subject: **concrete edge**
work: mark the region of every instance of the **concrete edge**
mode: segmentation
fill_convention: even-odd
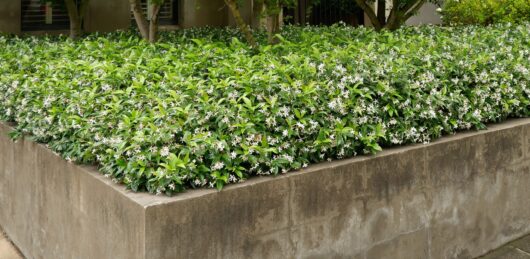
[[[8,248],[7,246],[8,251],[2,251],[0,248],[0,257],[4,259],[4,256],[8,255],[10,259],[17,259],[17,257],[21,259],[24,259],[25,257],[22,253],[9,237],[5,231],[3,229],[1,225],[0,227],[0,242],[1,242],[3,238],[8,244]],[[7,253],[7,254],[4,253],[8,252]]]
[[[374,155],[363,155],[345,159],[326,162],[310,165],[309,167],[284,174],[276,176],[255,176],[242,183],[228,185],[220,192],[231,192],[240,189],[268,182],[280,181],[285,178],[297,177],[302,175],[314,173],[326,169],[332,169],[354,163],[371,159],[389,156],[428,147],[469,138],[487,133],[496,132],[510,128],[530,126],[530,118],[513,118],[499,123],[495,123],[487,124],[487,129],[483,130],[469,130],[458,132],[452,135],[447,135],[426,144],[411,144],[386,148],[382,151]],[[128,189],[123,185],[117,184],[99,172],[96,166],[90,165],[76,164],[82,171],[93,177],[128,199],[136,203],[141,207],[146,208],[163,204],[169,204],[189,199],[198,198],[209,195],[213,195],[220,191],[213,189],[189,189],[184,192],[170,197],[163,195],[157,196],[149,193],[141,192],[134,192]],[[12,129],[14,125],[0,121],[0,125]],[[43,144],[37,143],[37,147],[47,151],[51,151]],[[58,154],[54,153],[55,156],[60,157]]]
[[[228,185],[221,191],[233,191],[250,186],[257,185],[265,182],[274,181],[279,181],[285,178],[290,178],[317,172],[326,169],[332,169],[354,163],[371,159],[390,156],[424,148],[430,146],[434,146],[451,142],[455,142],[464,139],[470,138],[487,133],[496,132],[516,127],[522,127],[530,125],[530,118],[515,118],[499,123],[487,125],[487,129],[483,130],[468,130],[459,132],[452,135],[446,135],[427,144],[420,143],[389,147],[374,155],[362,155],[350,158],[328,162],[323,162],[311,165],[306,168],[290,172],[276,176],[256,176],[249,179],[242,183]],[[160,204],[176,202],[186,199],[193,198],[197,198],[202,196],[214,194],[218,192],[217,190],[205,189],[190,190],[172,197],[162,196],[158,196],[157,201],[144,204],[145,207],[155,206]],[[152,194],[149,199],[152,201]]]
[[[530,252],[525,250],[521,249],[517,243],[522,242],[526,242],[530,245],[530,235],[521,235],[523,236],[517,238],[512,241],[507,242],[503,244],[499,247],[491,250],[484,254],[474,258],[477,259],[494,259],[499,258],[500,254],[499,252],[504,249],[506,248],[511,249],[516,249],[522,252],[530,258]]]

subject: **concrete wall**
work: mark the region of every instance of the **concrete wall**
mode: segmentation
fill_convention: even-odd
[[[7,33],[13,33],[18,34],[21,30],[21,0],[2,0],[0,3],[0,32]]]
[[[0,123],[0,224],[10,238],[27,258],[139,258],[144,252],[144,239],[143,208],[125,195],[120,195],[104,181],[87,172],[90,170],[66,162],[42,146],[29,141],[10,142],[5,134],[11,129]],[[135,253],[135,257],[128,256]]]
[[[0,126],[0,224],[27,258],[360,258],[472,258],[530,232],[530,121],[529,117],[491,126],[487,131],[461,133],[429,144],[389,149],[377,155],[314,165],[304,170],[277,177],[254,178],[244,183],[230,186],[219,192],[212,190],[197,190],[170,197],[131,193],[98,174],[94,168],[76,166],[61,159],[40,145],[27,141],[11,142],[6,136],[10,129],[4,123]]]

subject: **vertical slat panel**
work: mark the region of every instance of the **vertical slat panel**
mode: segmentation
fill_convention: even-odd
[[[343,6],[336,4],[332,1],[328,0],[321,0],[320,4],[312,6],[310,0],[298,0],[297,6],[293,9],[288,9],[284,10],[284,13],[293,17],[292,22],[296,24],[304,24],[308,23],[312,25],[331,25],[341,21],[350,25],[355,26],[364,24],[364,14],[360,8],[351,6]]]
[[[21,21],[22,31],[54,30],[64,30],[69,28],[69,18],[67,13],[62,5],[57,3],[50,5],[53,11],[47,15],[46,8],[46,4],[38,0],[21,0]]]
[[[172,25],[177,24],[178,20],[177,14],[178,15],[177,9],[178,7],[178,1],[176,0],[166,0],[163,5],[160,11],[159,16],[159,23],[163,25]],[[147,5],[147,0],[142,0],[142,8],[144,12],[144,14],[147,14],[148,4]],[[134,21],[134,15],[133,15],[131,11],[131,20]],[[132,23],[135,24],[134,22]]]

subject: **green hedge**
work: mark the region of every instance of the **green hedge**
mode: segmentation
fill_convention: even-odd
[[[442,11],[444,23],[449,24],[462,25],[476,24],[487,25],[495,23],[522,23],[530,21],[530,0],[445,0],[443,11]]]
[[[459,130],[485,127],[484,123],[502,121],[509,117],[530,117],[530,24],[486,27],[439,28],[434,27],[406,28],[393,32],[376,33],[369,29],[341,27],[287,27],[282,34],[284,41],[276,46],[264,46],[254,51],[238,40],[236,30],[197,29],[165,34],[161,43],[150,45],[140,41],[131,33],[123,32],[73,41],[60,38],[29,38],[0,37],[0,119],[16,122],[15,138],[27,134],[73,162],[98,164],[102,172],[132,189],[167,194],[204,186],[221,188],[224,184],[242,181],[251,176],[283,173],[322,161],[378,152],[382,147],[410,143],[424,143]]]

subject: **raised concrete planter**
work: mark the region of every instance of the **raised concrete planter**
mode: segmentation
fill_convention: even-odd
[[[206,190],[191,191],[171,198],[130,192],[100,175],[93,167],[79,166],[66,162],[42,146],[28,141],[12,142],[5,136],[11,129],[4,124],[0,124],[0,224],[27,258],[332,258],[472,258],[530,232],[530,119],[519,119],[492,126],[486,131],[462,133],[427,144],[390,149],[374,156],[356,158],[312,166],[307,169],[278,177],[254,178],[242,184],[230,186],[222,191]]]

